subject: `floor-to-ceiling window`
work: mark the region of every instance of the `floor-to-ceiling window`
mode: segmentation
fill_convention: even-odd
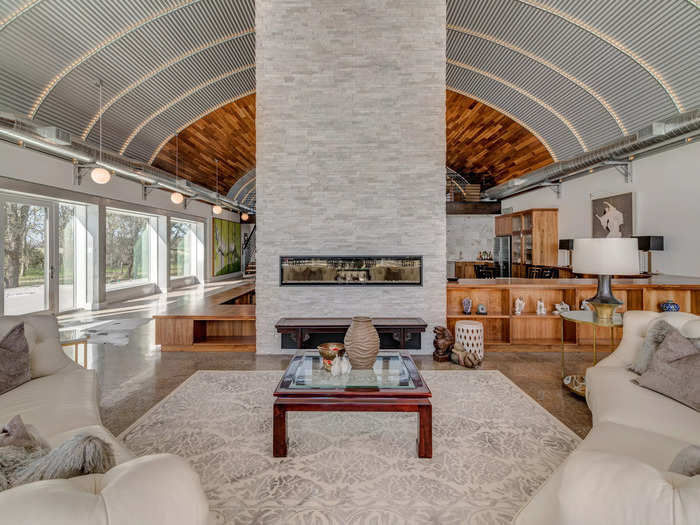
[[[169,240],[169,269],[171,278],[177,278],[195,276],[197,272],[196,262],[197,254],[197,246],[196,223],[177,219],[171,219],[170,223]]]
[[[158,256],[152,248],[155,217],[114,209],[106,209],[106,237],[105,241],[106,255],[106,280],[107,288],[144,284],[152,282],[155,278],[151,270],[151,257]]]

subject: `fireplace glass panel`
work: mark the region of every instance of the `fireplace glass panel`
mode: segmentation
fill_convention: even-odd
[[[422,285],[422,256],[286,256],[280,258],[280,285]]]

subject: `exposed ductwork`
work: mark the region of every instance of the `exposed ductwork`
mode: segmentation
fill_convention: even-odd
[[[144,196],[152,189],[159,189],[167,191],[177,191],[185,195],[190,199],[198,200],[211,204],[219,204],[223,207],[240,212],[255,213],[254,209],[244,204],[220,195],[205,187],[186,181],[177,182],[172,175],[164,171],[110,152],[103,152],[102,161],[99,161],[98,149],[84,142],[73,141],[69,133],[57,127],[41,125],[34,121],[6,113],[0,113],[0,139],[22,144],[33,149],[73,161],[76,166],[76,175],[80,175],[84,166],[87,171],[90,167],[99,165],[113,172],[118,176],[141,183],[144,188]]]
[[[586,153],[567,160],[554,163],[484,191],[483,195],[489,199],[502,199],[526,191],[558,183],[567,178],[598,168],[628,164],[631,156],[662,147],[671,142],[677,142],[680,137],[697,132],[700,128],[700,109],[695,109],[651,124],[623,138]]]

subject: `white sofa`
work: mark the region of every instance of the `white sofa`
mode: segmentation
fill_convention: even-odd
[[[610,458],[625,456],[622,460],[633,458],[662,472],[667,471],[673,460],[680,451],[690,444],[700,445],[700,413],[667,397],[634,384],[630,381],[638,376],[628,370],[643,342],[649,324],[661,317],[689,337],[699,337],[698,333],[700,317],[685,313],[660,313],[644,311],[631,311],[624,314],[622,340],[614,353],[586,371],[587,402],[592,414],[593,428],[577,449],[538,490],[528,504],[517,514],[512,523],[516,525],[562,525],[566,522],[561,516],[561,501],[587,497],[586,493],[572,494],[570,486],[561,483],[568,464],[580,451],[579,457],[597,457],[592,452],[611,454]],[[700,510],[700,491],[695,490],[692,503]],[[588,524],[608,523],[612,525],[614,520],[597,521],[588,519]],[[700,524],[700,512],[693,520],[687,522]],[[658,525],[686,522],[669,520]],[[598,479],[608,482],[604,475]]]
[[[80,433],[89,433],[107,440],[114,448],[117,466],[104,474],[87,475],[66,480],[50,480],[31,483],[0,492],[0,522],[16,525],[50,524],[55,525],[177,525],[203,525],[209,522],[208,504],[198,476],[184,459],[166,453],[136,458],[102,426],[98,406],[96,374],[92,371],[82,368],[67,357],[60,346],[57,321],[53,315],[0,316],[0,340],[18,323],[25,322],[25,333],[29,344],[32,380],[0,396],[0,427],[19,413],[26,424],[32,424],[53,447]]]

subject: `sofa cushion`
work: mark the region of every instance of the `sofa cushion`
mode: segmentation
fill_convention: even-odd
[[[657,319],[650,324],[641,346],[638,351],[630,368],[634,372],[638,374],[643,374],[648,368],[652,360],[654,354],[664,340],[669,331],[676,330],[669,323],[662,319]]]
[[[592,414],[594,426],[607,421],[665,435],[692,444],[700,444],[700,418],[696,411],[663,395],[635,384],[630,381],[638,376],[622,367],[603,367],[597,366],[588,369],[586,375],[586,398]]]
[[[52,449],[67,441],[78,434],[89,434],[100,438],[112,446],[115,459],[117,465],[134,459],[136,456],[130,451],[106,429],[100,425],[93,425],[89,426],[76,428],[53,435],[47,440]]]
[[[34,425],[43,438],[49,440],[56,434],[81,427],[100,424],[97,396],[97,385],[94,371],[78,368],[32,380],[0,396],[0,422],[6,423],[14,416],[20,414],[25,423]]]
[[[0,341],[0,394],[7,392],[25,383],[31,379],[29,354],[29,348],[27,340],[24,335],[24,324],[20,323],[10,330]]]
[[[648,368],[638,379],[639,385],[665,395],[700,412],[700,350],[689,339],[682,336],[678,330],[672,329],[666,336],[653,355]]]
[[[695,445],[689,445],[679,452],[679,453],[674,459],[669,468],[669,471],[678,473],[687,476],[700,476],[700,447]]]
[[[675,475],[670,475],[634,458],[628,456],[592,451],[577,451],[570,456],[563,470],[558,496],[562,525],[584,525],[613,523],[617,525],[695,525],[700,514],[700,478],[691,478]]]
[[[73,361],[65,355],[60,344],[57,320],[54,315],[46,314],[38,314],[23,316],[8,316],[0,317],[0,339],[15,326],[20,323],[25,323],[25,332],[29,335],[28,340],[30,357],[31,377],[36,378],[46,376],[60,371],[66,368],[73,368],[77,367]]]

